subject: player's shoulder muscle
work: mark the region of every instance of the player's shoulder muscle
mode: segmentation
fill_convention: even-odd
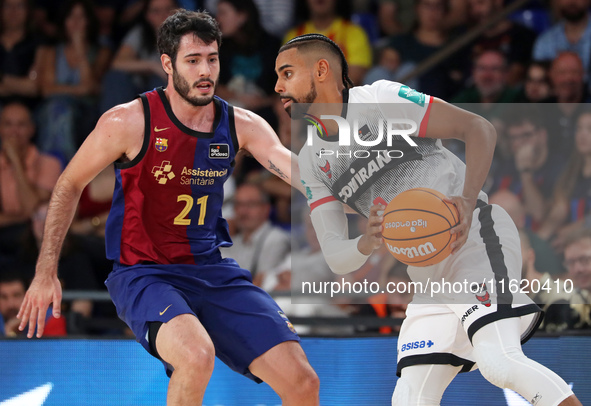
[[[234,115],[237,139],[240,147],[245,149],[252,153],[251,149],[255,144],[253,141],[256,141],[256,145],[263,145],[260,141],[269,140],[276,141],[277,138],[271,126],[261,117],[255,113],[246,109],[234,107]]]
[[[100,118],[95,129],[96,130],[107,135],[114,135],[113,131],[122,136],[127,136],[139,132],[143,135],[144,125],[144,114],[143,107],[138,99],[137,99],[127,103],[118,105],[105,112]]]
[[[126,155],[131,160],[141,149],[141,145],[143,141],[144,121],[143,108],[138,100],[113,108],[102,115],[97,123],[94,130],[90,133],[69,164],[64,173],[73,185],[75,185],[81,189],[106,167]]]
[[[119,154],[118,158],[124,153],[129,159],[133,159],[133,155],[139,153],[143,142],[145,127],[145,123],[143,107],[139,99],[113,107],[101,116],[93,132],[92,136],[101,139],[102,142],[110,144]]]

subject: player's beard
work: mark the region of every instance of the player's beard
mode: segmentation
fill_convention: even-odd
[[[306,112],[299,108],[298,107],[296,115],[299,117],[292,117],[292,111],[291,106],[292,108],[293,103],[304,104],[309,104],[314,103],[317,97],[317,93],[314,81],[311,79],[310,89],[308,93],[304,96],[297,99],[291,96],[287,95],[292,101],[292,105],[287,106],[285,109],[288,114],[291,118],[296,119],[303,118]]]
[[[188,96],[191,89],[196,87],[203,82],[207,82],[211,84],[214,91],[214,94],[217,86],[217,79],[215,82],[210,79],[201,79],[194,83],[192,87],[191,87],[186,79],[181,75],[180,75],[176,69],[173,69],[173,84],[174,88],[179,95],[185,100],[192,105],[198,107],[207,105],[212,102],[214,95],[208,96]]]

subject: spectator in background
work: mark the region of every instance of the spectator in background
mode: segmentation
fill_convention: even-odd
[[[330,282],[334,279],[334,275],[330,270],[324,259],[321,248],[311,222],[310,215],[310,211],[307,207],[303,209],[301,217],[304,228],[306,246],[290,254],[273,272],[269,273],[263,282],[262,287],[266,290],[281,290],[285,291],[290,289],[292,285],[296,288],[296,291],[301,292],[300,288],[303,282],[318,283]]]
[[[549,69],[550,65],[548,62],[540,61],[532,61],[529,65],[526,71],[525,82],[519,95],[517,98],[516,102],[523,103],[540,103],[549,102],[550,94],[551,90],[549,78]]]
[[[271,224],[269,218],[271,207],[268,196],[255,184],[246,183],[239,186],[236,190],[234,203],[235,223],[239,234],[232,237],[233,246],[221,249],[222,256],[234,258],[240,266],[251,271],[254,283],[260,287],[266,273],[277,267],[290,252],[290,239],[289,234]]]
[[[98,281],[105,281],[114,264],[105,257],[106,248],[105,243],[105,226],[110,210],[115,184],[115,175],[113,166],[108,166],[83,189],[75,216],[72,222],[70,229],[72,248],[85,254],[90,261],[94,275]]]
[[[578,117],[575,135],[575,148],[563,171],[555,188],[552,206],[546,220],[538,232],[541,237],[547,239],[554,238],[553,244],[560,250],[564,247],[565,238],[573,229],[584,227],[585,217],[591,213],[591,111],[586,111]]]
[[[550,130],[553,135],[550,140],[550,146],[552,150],[565,155],[571,154],[574,147],[574,136],[577,118],[584,108],[584,103],[591,101],[590,97],[584,82],[584,71],[580,57],[572,52],[565,51],[560,53],[552,62],[550,70],[550,78],[553,96],[549,99],[550,103],[548,114],[553,119],[548,121]]]
[[[31,218],[41,205],[48,201],[52,190],[61,172],[60,162],[54,157],[40,153],[31,141],[34,134],[35,128],[30,111],[25,105],[13,102],[5,106],[0,113],[0,263],[13,262],[28,228]]]
[[[555,97],[551,102],[560,103],[586,103],[590,101],[589,95],[586,87],[584,83],[585,72],[581,58],[574,52],[565,51],[560,53],[552,62],[550,69],[550,78],[552,86],[552,91]]]
[[[32,16],[33,24],[37,32],[48,41],[55,40],[58,34],[58,28],[60,16],[59,14],[68,0],[36,0],[32,3],[34,4]]]
[[[449,0],[418,0],[415,7],[417,19],[415,25],[409,33],[398,35],[389,39],[388,46],[398,52],[402,61],[412,63],[417,65],[443,48],[450,37],[444,24],[449,8]],[[460,73],[455,63],[462,57],[453,57],[447,59],[423,74],[418,79],[418,88],[421,92],[442,98],[449,98],[457,88],[457,83],[452,79],[454,70]]]
[[[520,83],[524,78],[526,67],[529,62],[534,42],[536,38],[536,33],[528,28],[512,22],[508,19],[504,19],[494,25],[477,38],[471,46],[473,55],[476,56],[487,50],[499,50],[507,57],[508,63],[508,81],[509,85],[514,86]],[[504,6],[504,0],[469,0],[469,10],[470,22],[472,26],[482,25],[493,16],[501,11]]]
[[[415,22],[415,9],[414,0],[378,0],[377,9],[375,13],[380,27],[380,33],[384,36],[391,36],[409,32]]]
[[[549,273],[540,273],[535,266],[536,261],[535,253],[530,244],[528,236],[525,232],[520,231],[522,262],[522,284],[520,288],[528,294],[544,311],[544,318],[539,329],[549,332],[557,332],[569,329],[587,328],[591,327],[589,320],[589,310],[591,306],[587,305],[580,306],[588,300],[588,294],[578,289],[568,290],[563,280],[554,280]]]
[[[70,290],[97,290],[98,286],[90,258],[84,251],[76,249],[74,238],[69,234],[66,238],[64,246],[60,254],[58,265],[58,276],[63,289]],[[33,217],[30,227],[19,254],[15,267],[26,280],[32,280],[35,274],[36,263],[43,238],[48,205],[44,204],[37,211]],[[72,300],[70,310],[86,317],[91,317],[93,304],[90,300],[82,299]]]
[[[16,317],[26,292],[25,283],[17,273],[4,273],[0,278],[0,316],[3,321],[5,333],[6,337],[13,337],[21,333],[18,329],[19,321]]]
[[[508,86],[508,67],[506,58],[501,52],[492,50],[487,50],[475,59],[472,74],[474,85],[466,89],[451,100],[455,103],[481,103],[476,112],[485,116],[490,120],[493,119],[503,111],[503,107],[499,103],[511,103],[515,101],[517,97],[517,91]]]
[[[573,281],[575,288],[585,290],[591,294],[591,229],[587,228],[582,228],[569,234],[565,239],[564,262],[567,269],[567,277]]]
[[[415,67],[414,63],[400,60],[402,59],[398,51],[389,45],[385,45],[376,48],[377,62],[375,66],[369,70],[364,79],[364,84],[371,84],[378,80],[388,80],[398,82],[412,71]],[[415,89],[420,89],[418,79],[412,79],[404,82],[408,87]]]
[[[551,60],[555,58],[563,51],[571,51],[579,55],[582,61],[585,71],[588,72],[590,68],[591,42],[591,21],[589,17],[590,0],[557,0],[557,6],[562,19],[557,23],[539,36],[535,43],[532,56],[534,60]]]
[[[119,49],[116,54],[111,66],[111,70],[107,72],[103,81],[100,111],[102,113],[119,104],[131,101],[140,93],[165,85],[166,81],[166,75],[162,68],[159,52],[156,45],[156,33],[158,28],[164,21],[179,6],[175,0],[147,0],[140,22],[125,36]]]
[[[38,39],[33,35],[30,22],[31,9],[28,0],[1,0],[0,5],[0,102],[3,105],[17,97],[30,107],[34,107],[38,94],[38,75],[40,59],[40,45]]]
[[[292,26],[295,13],[295,4],[296,0],[254,0],[260,16],[260,22],[264,30],[268,33],[278,38],[283,38],[288,28]],[[218,8],[219,0],[205,0],[205,9],[211,14],[217,16],[216,12]]]
[[[318,33],[326,36],[337,43],[344,53],[349,65],[349,76],[356,86],[361,84],[365,75],[372,64],[372,49],[367,35],[363,28],[348,21],[348,16],[339,16],[337,12],[337,7],[347,2],[344,0],[340,0],[338,4],[336,0],[306,0],[309,13],[309,20],[298,26],[290,30],[284,38],[284,43],[297,36],[310,33]]]
[[[16,317],[24,298],[27,286],[24,280],[15,272],[11,272],[0,276],[0,316],[2,317],[5,327],[5,332],[7,337],[26,336],[26,331],[21,332],[17,329],[20,322]],[[48,336],[66,336],[66,325],[64,317],[57,319],[52,316],[50,307],[47,314],[45,334]]]
[[[275,85],[274,62],[280,45],[280,41],[266,33],[260,23],[259,13],[253,0],[219,0],[216,16],[223,36],[224,50],[220,54],[220,73],[219,82],[216,92],[220,97],[237,106],[251,110],[266,119],[272,126],[276,126],[276,119],[273,112],[272,104],[275,99],[274,85]]]
[[[500,190],[507,189],[519,196],[525,208],[528,219],[527,226],[536,230],[547,214],[557,180],[564,165],[564,156],[554,153],[549,149],[548,134],[543,122],[543,112],[530,105],[524,105],[524,107],[516,106],[509,114],[504,117],[505,133],[511,155],[510,161],[501,166],[495,175],[493,190]]]
[[[489,204],[497,204],[507,211],[513,221],[520,232],[524,232],[528,236],[529,245],[533,248],[535,255],[535,261],[534,265],[536,269],[543,273],[548,273],[554,276],[562,274],[565,270],[558,255],[549,243],[541,238],[534,232],[530,228],[526,227],[526,215],[525,208],[520,200],[518,196],[508,190],[500,190],[491,195],[489,199]]]
[[[52,153],[60,157],[64,164],[70,160],[98,119],[98,95],[102,76],[106,70],[110,59],[110,52],[107,47],[100,46],[98,42],[98,24],[91,5],[87,0],[69,0],[64,9],[58,30],[59,42],[45,51],[41,71],[41,92],[46,99],[41,109],[38,144],[43,151]]]
[[[506,57],[502,52],[493,50],[487,50],[476,57],[474,61],[472,74],[474,85],[462,92],[453,99],[453,102],[460,103],[510,103],[514,101],[516,97],[516,92],[508,86],[508,66]]]

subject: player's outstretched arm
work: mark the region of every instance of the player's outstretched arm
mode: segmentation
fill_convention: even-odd
[[[465,182],[462,195],[450,197],[449,201],[455,204],[460,216],[460,224],[451,230],[451,234],[457,234],[457,239],[452,245],[452,253],[456,252],[463,246],[467,239],[473,211],[475,207],[478,195],[483,186],[488,174],[491,165],[497,138],[496,131],[491,123],[482,117],[447,103],[440,99],[434,99],[426,131],[426,137],[444,139],[454,138],[464,141],[466,145],[466,169]]]
[[[235,108],[235,121],[238,141],[240,148],[249,151],[260,164],[289,184],[303,193],[303,188],[300,182],[300,177],[298,172],[297,158],[294,154],[281,144],[277,135],[269,124],[259,116],[252,112],[241,108]]]
[[[142,108],[138,100],[125,105],[119,106],[105,113],[60,177],[53,191],[49,206],[40,253],[37,263],[35,276],[26,294],[17,317],[21,320],[19,328],[22,332],[28,323],[28,338],[32,337],[37,326],[37,337],[41,337],[44,330],[46,313],[49,306],[53,302],[53,317],[60,317],[62,291],[57,275],[57,267],[62,245],[74,215],[81,192],[88,183],[109,164],[124,156],[136,156],[142,146],[144,122]]]

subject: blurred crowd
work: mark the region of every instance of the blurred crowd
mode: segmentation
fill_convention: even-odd
[[[543,329],[591,328],[589,297],[591,290],[591,109],[586,106],[590,96],[588,81],[591,65],[591,0],[532,0],[504,16],[499,15],[512,1],[491,0],[0,0],[0,314],[0,331],[17,335],[15,316],[34,271],[51,191],[62,171],[104,111],[167,82],[155,41],[157,28],[177,7],[208,11],[218,19],[223,36],[217,94],[234,105],[252,110],[267,120],[287,147],[291,148],[290,122],[274,91],[274,61],[280,46],[294,36],[318,31],[340,44],[350,64],[350,77],[357,86],[383,79],[398,81],[487,117],[496,126],[499,137],[492,169],[485,187],[492,203],[500,204],[510,213],[522,235],[523,281],[537,280],[543,286],[559,286],[553,281],[573,281],[573,292],[555,289],[531,290],[532,296],[548,313]],[[252,272],[254,283],[271,292],[284,292],[304,281],[329,282],[336,280],[326,265],[310,223],[304,196],[291,197],[291,188],[265,170],[253,158],[240,153],[232,179],[225,185],[224,215],[229,221],[235,245],[223,251]],[[105,258],[104,228],[114,185],[114,170],[108,167],[84,189],[60,259],[59,275],[65,290],[102,290],[111,265]],[[289,315],[344,317],[351,315],[402,317],[411,295],[403,294],[387,297],[374,296],[357,305],[321,302],[307,305],[292,305],[288,296],[277,299]],[[384,250],[376,252],[361,270],[347,276],[349,281],[407,282],[406,268]],[[73,300],[65,313],[84,318],[114,314],[112,308],[85,300]],[[74,331],[67,319],[50,321],[48,334],[65,335]],[[352,235],[364,231],[363,219],[351,218]],[[463,158],[463,146],[450,140],[447,147]],[[396,328],[386,327],[363,330],[396,333]],[[320,332],[321,328],[302,328],[301,332]]]

